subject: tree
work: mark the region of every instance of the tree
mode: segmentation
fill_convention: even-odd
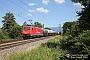
[[[90,30],[89,26],[90,28],[90,0],[72,0],[72,2],[79,3],[83,6],[84,6],[80,12],[77,12],[78,16],[80,16],[79,21],[81,30]]]
[[[86,54],[90,55],[90,43],[89,45],[90,39],[90,27],[89,29],[90,25],[90,0],[72,0],[72,2],[79,3],[83,6],[84,6],[80,12],[77,12],[77,13],[79,17],[79,19],[77,21],[73,22],[66,22],[63,26],[64,34],[66,34],[70,35],[70,34],[73,36],[68,36],[70,37],[64,39],[64,37],[61,41],[61,47],[66,50],[69,50],[67,51],[71,54],[75,53],[73,54]],[[69,28],[70,26],[71,28],[72,29]]]
[[[20,26],[14,25],[11,29],[9,34],[10,38],[16,39],[17,38],[21,38],[21,31],[22,27]]]
[[[2,26],[4,32],[2,33],[7,34],[6,32],[8,32],[8,36],[11,38],[15,39],[16,38],[21,38],[21,26],[16,23],[13,13],[7,12],[9,13],[5,13],[7,14],[3,17],[1,17],[5,20],[2,20],[3,24],[3,28]]]
[[[78,36],[80,32],[79,24],[78,21],[74,21],[72,22],[68,22],[64,23],[63,28],[63,33],[67,35],[69,34],[70,35],[74,36]]]
[[[88,5],[89,7],[90,1],[90,0],[71,0],[72,2],[79,3],[85,7],[86,9]]]
[[[37,27],[43,28],[42,27],[44,26],[42,24],[38,22],[34,22],[34,26]]]
[[[27,22],[25,21],[22,26],[26,26],[27,24]]]
[[[69,34],[70,34],[72,30],[72,28],[73,22],[65,22],[63,26],[63,33],[66,34],[64,33]]]
[[[45,29],[52,30],[50,28],[46,27]]]
[[[4,34],[1,30],[0,33],[0,39],[4,39]]]
[[[6,30],[2,30],[0,31],[0,41],[4,41],[2,39],[8,39],[9,37],[7,31]],[[5,40],[4,40],[5,41]]]
[[[79,25],[80,27],[80,25],[78,21],[74,21],[72,25],[72,32],[71,33],[73,37],[78,36],[81,32]]]
[[[5,20],[2,20],[3,24],[3,27],[2,28],[7,30],[7,32],[9,32],[11,28],[15,25],[17,25],[17,24],[14,17],[13,13],[7,12],[9,13],[5,13],[7,14],[3,17],[1,17]]]

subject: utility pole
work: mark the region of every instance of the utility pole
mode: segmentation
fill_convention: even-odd
[[[61,33],[61,24],[59,24],[60,31]]]
[[[44,25],[43,23],[43,27],[44,29]]]
[[[61,36],[61,24],[59,24],[60,31],[59,33]]]
[[[32,26],[32,21],[34,20],[28,20]]]

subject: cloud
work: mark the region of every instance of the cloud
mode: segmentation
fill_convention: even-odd
[[[49,0],[42,0],[42,3],[47,5],[49,2]]]
[[[81,4],[79,3],[75,3],[74,6],[78,6],[83,8],[85,6],[81,6]]]
[[[32,16],[32,14],[28,14],[28,16]]]
[[[35,6],[37,4],[33,3],[29,3],[29,6]]]
[[[61,4],[65,2],[65,0],[54,0],[56,3]]]
[[[29,12],[37,12],[34,10],[29,10]]]
[[[42,8],[39,8],[35,9],[39,12],[47,13],[51,10],[45,9],[41,7]]]

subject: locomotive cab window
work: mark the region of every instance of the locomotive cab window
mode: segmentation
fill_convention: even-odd
[[[32,29],[33,31],[33,28]]]
[[[30,30],[30,27],[24,27],[23,30]]]

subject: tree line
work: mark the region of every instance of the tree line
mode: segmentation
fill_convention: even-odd
[[[90,55],[90,0],[70,0],[75,3],[80,3],[83,7],[81,11],[78,11],[76,12],[79,17],[78,20],[71,22],[65,22],[63,26],[63,35],[67,37],[68,38],[63,38],[61,41],[61,48],[64,49],[68,51],[68,53],[73,54],[86,54]]]

